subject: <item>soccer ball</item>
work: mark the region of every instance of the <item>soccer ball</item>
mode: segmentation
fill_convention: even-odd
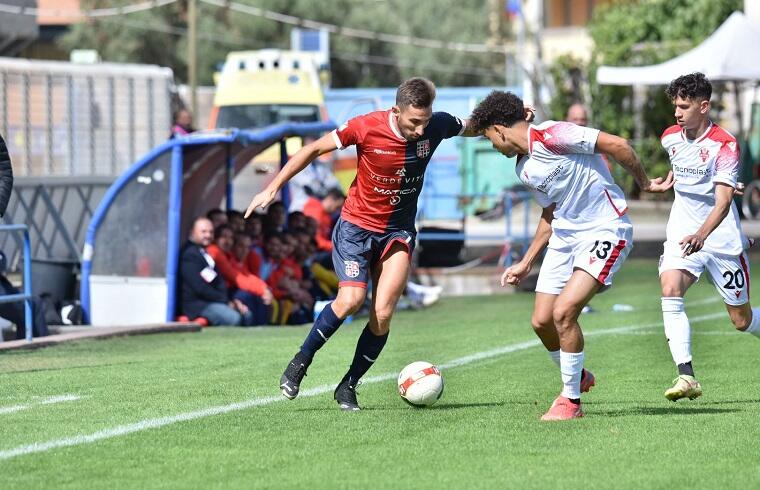
[[[432,405],[441,397],[444,387],[444,383],[440,370],[435,366],[427,362],[417,361],[406,366],[399,375],[398,380],[398,386],[399,392],[403,400],[413,406],[419,407]]]

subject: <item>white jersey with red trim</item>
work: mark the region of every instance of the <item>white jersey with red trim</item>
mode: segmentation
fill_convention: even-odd
[[[680,127],[676,124],[665,130],[661,138],[662,145],[669,155],[675,179],[675,197],[668,222],[666,247],[675,248],[679,241],[685,237],[694,233],[703,225],[715,205],[715,183],[722,183],[736,188],[739,165],[739,149],[736,139],[729,133],[717,125],[711,123],[706,132],[694,140],[688,140]],[[732,201],[728,215],[706,239],[703,250],[708,252],[729,255],[740,255],[747,244],[742,233],[737,208]]]
[[[621,218],[627,211],[627,204],[622,190],[615,184],[604,159],[594,151],[600,130],[580,126],[567,122],[547,121],[537,126],[531,125],[528,130],[529,154],[520,159],[516,167],[516,171],[521,181],[530,188],[537,202],[544,208],[556,203],[552,225],[553,230],[587,230]]]

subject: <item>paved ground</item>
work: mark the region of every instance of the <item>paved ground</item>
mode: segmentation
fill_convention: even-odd
[[[197,332],[201,331],[200,325],[193,323],[169,323],[161,324],[120,327],[60,327],[61,333],[33,339],[31,343],[24,340],[17,340],[0,342],[0,352],[5,351],[23,349],[33,349],[52,346],[65,342],[76,341],[84,339],[102,339],[120,336],[142,335],[160,333],[178,333]]]

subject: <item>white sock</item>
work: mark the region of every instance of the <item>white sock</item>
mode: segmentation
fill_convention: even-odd
[[[555,364],[559,367],[561,366],[560,355],[560,350],[555,350],[557,351],[547,351],[550,357]]]
[[[692,361],[691,348],[691,333],[689,320],[684,310],[684,299],[680,297],[662,297],[661,301],[665,334],[672,357],[676,365],[687,363]]]
[[[576,353],[567,352],[560,350],[560,365],[561,375],[564,386],[561,395],[566,398],[571,399],[580,399],[580,385],[584,359],[584,352]]]
[[[756,308],[752,308],[752,319],[749,326],[743,332],[749,333],[755,336],[760,338],[760,307]]]

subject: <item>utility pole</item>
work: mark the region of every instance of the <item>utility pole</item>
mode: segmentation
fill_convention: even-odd
[[[197,0],[188,0],[188,50],[187,54],[188,80],[191,94],[191,108],[193,117],[197,117],[197,52],[196,48],[197,36]]]

